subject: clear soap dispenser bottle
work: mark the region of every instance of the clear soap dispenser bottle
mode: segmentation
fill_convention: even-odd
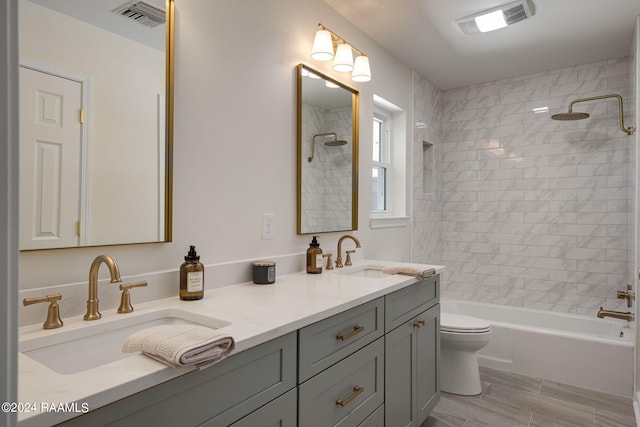
[[[323,262],[322,250],[317,240],[317,236],[313,236],[310,246],[307,251],[306,272],[312,274],[318,274],[322,273],[322,260]]]
[[[179,295],[181,300],[198,300],[203,298],[204,294],[204,266],[199,261],[200,257],[196,254],[195,246],[190,246],[190,249],[188,253],[184,258],[185,262],[180,267],[180,290]]]

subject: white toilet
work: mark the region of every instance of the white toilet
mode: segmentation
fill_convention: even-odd
[[[461,395],[476,395],[482,393],[477,356],[477,352],[489,343],[491,331],[490,324],[485,320],[454,313],[442,312],[440,320],[441,354],[441,390],[450,393]]]

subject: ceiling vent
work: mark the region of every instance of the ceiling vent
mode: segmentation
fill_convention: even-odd
[[[508,26],[533,16],[535,11],[532,3],[528,0],[518,0],[520,1],[511,2],[501,6],[490,9],[461,18],[455,21],[455,22],[465,34],[473,34],[491,31]]]
[[[138,23],[152,28],[165,23],[165,11],[147,3],[140,1],[135,1],[126,4],[112,11],[115,13],[133,20]]]

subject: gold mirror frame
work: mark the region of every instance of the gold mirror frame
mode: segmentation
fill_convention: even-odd
[[[174,59],[175,45],[174,41],[175,37],[175,0],[166,0],[166,11],[167,15],[166,26],[166,55],[167,57],[166,66],[166,147],[165,166],[166,170],[165,181],[165,227],[164,242],[172,242],[172,217],[173,195],[173,139],[174,117]]]
[[[165,33],[164,37],[165,51],[164,72],[165,70],[164,117],[165,124],[164,129],[164,177],[160,184],[163,188],[157,190],[164,191],[164,206],[159,206],[164,216],[164,222],[157,227],[164,233],[155,240],[148,240],[141,236],[138,240],[106,242],[104,243],[96,242],[82,245],[19,249],[23,251],[31,251],[55,249],[82,248],[86,247],[143,244],[172,242],[172,235],[173,177],[173,155],[174,147],[173,143],[174,117],[174,91],[175,25],[175,0],[165,0]]]
[[[358,201],[359,129],[359,92],[324,74],[315,70],[304,64],[298,64],[297,69],[297,235],[333,232],[358,230]],[[334,229],[323,229],[303,230],[303,166],[309,161],[309,157],[305,153],[305,145],[303,139],[303,74],[312,73],[324,80],[335,85],[340,89],[348,91],[351,95],[351,115],[352,129],[351,136],[352,156],[351,169],[352,173],[351,180],[351,221],[350,228],[344,227],[338,227]],[[315,135],[316,137],[329,136],[337,137],[334,132],[326,132]],[[310,141],[312,145],[316,145],[314,141]]]

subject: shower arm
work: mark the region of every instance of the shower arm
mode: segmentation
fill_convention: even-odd
[[[628,135],[632,135],[636,129],[633,127],[625,128],[624,123],[623,101],[621,96],[617,94],[612,94],[608,95],[604,95],[585,98],[577,99],[569,103],[568,112],[572,114],[572,108],[575,103],[583,102],[603,99],[610,98],[615,98],[618,100],[619,112],[619,123],[620,129]]]
[[[311,154],[312,155],[307,158],[308,162],[312,161],[314,157],[315,147],[316,137],[321,137],[330,136],[330,135],[334,136],[334,139],[337,139],[337,134],[334,132],[328,132],[326,133],[322,133],[314,135],[312,141],[311,150]]]

